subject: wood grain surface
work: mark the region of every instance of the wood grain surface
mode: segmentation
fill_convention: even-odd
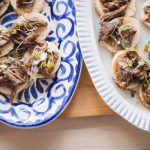
[[[108,115],[113,114],[113,113],[106,105],[102,100],[100,96],[98,94],[92,82],[88,72],[85,66],[85,64],[83,64],[83,67],[80,80],[76,91],[74,96],[71,102],[67,108],[61,116],[62,117],[70,117],[68,118],[77,117],[93,116],[104,115]]]
[[[113,116],[88,117],[84,118],[75,118],[71,119],[65,118],[61,119],[59,118],[52,123],[47,125],[40,128],[28,130],[23,130],[15,129],[5,125],[0,124],[0,150],[150,150],[150,144],[149,140],[150,138],[150,134],[140,130],[136,128],[129,124],[118,116],[113,115]]]

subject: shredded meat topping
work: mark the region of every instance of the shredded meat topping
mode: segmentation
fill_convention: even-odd
[[[10,1],[8,0],[0,0],[0,9],[6,4]]]
[[[39,27],[42,27],[47,26],[47,22],[44,22],[42,19],[41,21],[36,18],[32,18],[32,20],[30,19],[28,19],[21,24],[14,24],[12,28],[10,30],[10,35],[12,39],[14,42],[15,43],[19,45],[17,48],[19,50],[23,50],[27,49],[27,47],[32,45],[34,44],[36,39],[39,35],[38,31]]]
[[[109,21],[115,18],[120,17],[125,15],[128,5],[131,0],[101,0],[101,1],[104,6],[104,10],[103,10],[105,14],[102,16],[101,20],[102,22]]]
[[[145,102],[150,104],[150,65],[145,74],[145,81],[142,88],[144,89],[142,89],[144,100]]]
[[[7,62],[0,63],[0,85],[6,87],[11,88],[12,92],[11,97],[11,99],[13,99],[15,95],[16,87],[18,87],[18,86],[23,84],[28,81],[28,76],[25,68],[22,63],[18,61],[11,58],[10,59],[9,57]]]
[[[8,62],[3,64],[4,63],[0,63],[0,81],[1,85],[3,83],[7,83],[3,85],[6,86],[15,88],[14,87],[16,86],[26,82],[27,76],[25,68],[23,67],[23,63],[22,65],[19,61],[12,60],[14,61],[11,60],[10,62],[8,59]],[[2,65],[5,65],[6,67],[4,70],[2,67]]]
[[[150,84],[143,92],[144,100],[145,102],[150,104]]]
[[[132,41],[136,32],[131,26],[127,25],[124,24],[122,19],[121,21],[120,19],[120,22],[104,22],[101,27],[99,38],[99,42],[103,42],[104,41],[115,47],[118,51],[119,50],[125,49],[131,47]]]
[[[145,19],[145,21],[150,22],[150,6],[145,6],[144,8],[144,12],[147,16]]]
[[[129,0],[101,0],[102,4],[103,2],[104,8],[104,12],[109,12],[114,11],[118,9],[123,6],[125,6],[131,1]]]
[[[35,1],[36,0],[17,0],[16,3],[18,8],[20,8],[25,9],[30,11],[30,9],[31,11],[34,5]]]
[[[122,89],[126,89],[131,83],[135,83],[142,84],[145,80],[145,73],[149,68],[150,70],[150,68],[145,62],[145,61],[140,58],[136,52],[134,52],[128,51],[125,55],[118,60],[117,73],[117,75],[121,83],[121,85],[120,85]]]
[[[105,14],[101,17],[101,21],[103,22],[107,22],[112,20],[118,17],[124,16],[127,9],[127,8],[126,4],[125,6],[123,6],[116,10],[112,12],[109,12]]]

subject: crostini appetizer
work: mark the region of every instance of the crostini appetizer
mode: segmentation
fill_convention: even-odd
[[[141,19],[145,25],[147,25],[150,29],[150,0],[147,0],[143,5],[141,15]]]
[[[143,105],[149,108],[150,108],[150,66],[148,66],[146,71],[145,72],[145,81],[139,88],[139,98]]]
[[[10,33],[9,33],[7,28],[6,28],[1,25],[0,26],[0,57],[1,57],[7,54],[13,49],[14,45],[14,44],[11,39],[10,37]]]
[[[12,0],[10,1],[12,6],[16,12],[20,15],[22,15],[26,13],[37,13],[42,11],[44,7],[45,3],[45,0]]]
[[[13,101],[13,100],[17,93],[18,93],[28,87],[29,83],[29,77],[27,73],[26,69],[23,64],[23,63],[13,58],[7,57],[1,57],[0,60],[0,92],[10,97],[10,100]]]
[[[43,41],[45,42],[37,43],[38,44],[34,47],[33,51],[27,51],[23,58],[23,61],[28,70],[28,74],[30,75],[32,79],[44,79],[51,78],[56,72],[59,69],[61,61],[61,56],[60,52],[55,44],[51,42],[49,42]]]
[[[9,0],[0,0],[0,16],[1,16],[5,13],[9,6]]]
[[[131,17],[135,15],[137,7],[136,4],[137,6],[137,0],[94,0],[94,4],[97,14],[102,17],[101,20],[104,21],[109,21],[118,17],[121,17],[126,16]]]
[[[47,18],[41,14],[37,13],[32,13],[28,14],[25,14],[21,16],[17,19],[15,23],[12,27],[9,32],[10,32],[11,39],[12,39],[14,43],[18,45],[16,50],[25,49],[29,46],[33,44],[37,40],[44,40],[48,35],[50,31],[50,24]]]
[[[107,49],[114,53],[120,50],[123,50],[130,47],[135,47],[139,41],[140,35],[140,28],[139,24],[136,19],[128,17],[119,17],[121,18],[117,18],[109,22],[104,22],[101,26],[99,38],[99,43],[107,47]]]
[[[115,56],[113,59],[112,64],[113,78],[115,82],[122,90],[131,89],[132,89],[136,87],[140,84],[142,84],[145,80],[145,70],[146,70],[148,66],[144,60],[134,51],[131,51],[128,50],[124,51],[119,51]]]

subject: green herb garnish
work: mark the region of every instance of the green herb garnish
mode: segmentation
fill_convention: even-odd
[[[144,47],[144,51],[147,52],[148,52],[148,49],[149,47],[147,43]]]
[[[40,52],[36,52],[34,55],[34,59],[36,60],[40,59],[40,57],[42,53]]]
[[[41,62],[40,67],[42,69],[47,67],[46,61],[42,61],[44,62]]]
[[[121,42],[122,47],[125,49],[130,47],[131,46],[129,41],[125,39],[122,39]]]
[[[139,66],[142,66],[146,64],[146,63],[142,58],[138,63]]]
[[[125,31],[129,29],[129,26],[126,24],[119,27],[119,33],[121,34],[122,31]]]
[[[150,47],[150,40],[146,45],[145,43],[144,50],[146,52],[148,52]]]
[[[131,97],[133,97],[133,99],[136,93],[136,91],[131,89],[129,89],[127,90],[131,93]]]
[[[127,50],[134,52],[138,51],[138,49],[134,47],[131,47]]]
[[[50,70],[53,70],[54,68],[54,63],[53,63],[49,61],[47,64],[47,68]]]

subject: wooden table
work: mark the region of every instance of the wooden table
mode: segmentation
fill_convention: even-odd
[[[102,100],[100,96],[98,94],[91,80],[88,72],[85,66],[85,64],[83,64],[83,67],[80,80],[76,91],[74,96],[71,102],[67,108],[61,116],[62,117],[67,117],[71,118],[78,117],[92,116],[107,115],[113,114],[113,113],[106,105]]]
[[[42,127],[29,130],[21,130],[9,127],[9,126],[1,124],[0,129],[1,136],[0,137],[0,150],[150,150],[150,144],[149,140],[150,138],[150,134],[140,130],[134,127],[119,117],[119,116],[114,115],[112,116],[90,117],[80,118],[72,118],[74,119],[67,118],[62,118],[64,119],[58,118],[53,122],[47,125]]]

